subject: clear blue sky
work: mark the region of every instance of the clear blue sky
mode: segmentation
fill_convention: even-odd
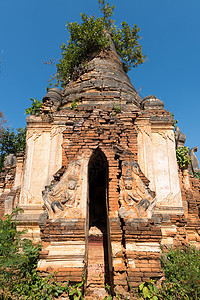
[[[132,0],[111,0],[110,3],[116,6],[114,18],[118,26],[124,19],[132,26],[136,23],[141,29],[143,52],[148,56],[148,61],[129,73],[130,78],[136,89],[140,90],[141,96],[154,95],[165,102],[165,107],[174,113],[182,132],[186,134],[186,145],[190,147],[199,146],[198,158],[200,159],[200,135],[199,131],[200,113],[200,98],[199,94],[200,78],[200,0],[142,0],[138,1]],[[55,66],[48,66],[42,63],[50,58],[60,59],[60,43],[68,41],[68,34],[65,25],[67,21],[80,21],[80,12],[84,12],[89,15],[99,16],[97,0],[78,0],[74,1],[60,0],[0,0],[0,98],[1,104],[0,109],[5,115],[10,126],[15,128],[25,126],[25,108],[30,106],[30,98],[42,99],[45,95],[49,77],[55,70]]]

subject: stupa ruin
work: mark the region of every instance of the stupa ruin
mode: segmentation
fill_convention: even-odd
[[[27,116],[27,140],[25,156],[19,152],[16,163],[7,165],[1,175],[0,182],[0,193],[1,216],[11,212],[13,207],[18,206],[25,211],[18,216],[19,229],[28,229],[27,236],[35,241],[42,240],[42,250],[38,268],[43,274],[56,272],[57,279],[64,281],[80,282],[84,273],[86,280],[86,288],[99,289],[108,284],[112,289],[117,288],[127,289],[129,284],[134,287],[143,281],[163,276],[160,263],[161,246],[165,248],[191,243],[196,246],[200,247],[200,222],[199,218],[200,198],[200,181],[189,175],[188,169],[178,170],[176,158],[173,118],[164,108],[164,103],[154,96],[148,96],[142,100],[124,72],[119,58],[114,49],[97,54],[84,68],[76,68],[73,78],[62,91],[56,88],[51,88],[43,99],[43,107],[39,116]]]

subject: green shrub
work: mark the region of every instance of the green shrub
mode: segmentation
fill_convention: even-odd
[[[15,209],[11,215],[6,215],[4,220],[0,219],[0,300],[13,299],[26,299],[45,300],[53,299],[61,295],[65,295],[69,297],[69,299],[83,299],[82,290],[84,283],[84,279],[80,284],[70,286],[69,282],[63,286],[57,282],[55,276],[51,275],[45,278],[41,277],[39,273],[36,271],[39,255],[41,248],[40,244],[33,244],[32,241],[24,238],[25,231],[17,231],[17,223],[15,220],[16,215],[20,212],[19,209]]]
[[[27,115],[31,114],[29,115],[36,115],[36,116],[40,115],[40,110],[42,106],[42,101],[40,100],[34,99],[36,98],[31,98],[30,100],[32,101],[31,106],[25,110],[25,114]]]
[[[176,155],[177,161],[179,165],[182,169],[186,167],[191,163],[191,159],[189,155],[189,148],[187,147],[178,147],[176,151]]]
[[[17,224],[14,218],[18,214],[19,210],[14,210],[11,215],[6,215],[5,220],[0,219],[0,294],[6,299],[7,295],[12,295],[12,292],[18,284],[20,284],[22,279],[33,273],[37,265],[37,262],[40,249],[40,244],[33,245],[31,241],[23,238],[24,231],[21,232],[17,231]]]
[[[165,280],[158,287],[155,281],[144,282],[138,287],[138,291],[133,292],[132,295],[137,299],[167,300],[195,300],[200,299],[200,250],[192,247],[186,247],[182,248],[170,249],[168,253],[163,253],[161,261],[162,268],[165,274]]]
[[[175,119],[174,112],[170,112],[170,116],[173,117],[173,124],[174,130],[177,126],[178,121],[179,120]]]
[[[165,299],[200,299],[200,251],[192,247],[186,247],[184,248],[171,249],[167,254],[162,255],[162,267],[164,271],[166,280],[163,286],[163,292],[162,290],[163,295],[171,294],[174,295],[172,298],[162,298]]]
[[[15,297],[15,299],[26,299],[43,300],[47,300],[54,299],[60,296],[69,297],[68,299],[84,299],[82,291],[84,283],[84,280],[76,285],[70,285],[69,280],[68,283],[63,285],[57,282],[55,275],[50,275],[45,278],[41,277],[35,270],[32,274],[25,277],[21,279],[19,283],[14,286],[11,295]]]
[[[144,282],[140,284],[138,289],[139,291],[139,295],[143,297],[143,299],[158,300],[158,289],[154,283],[153,281],[149,282]]]

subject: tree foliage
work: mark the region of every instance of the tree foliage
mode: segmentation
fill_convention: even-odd
[[[178,164],[180,167],[182,169],[188,166],[191,162],[191,157],[189,155],[189,148],[184,146],[182,147],[178,147],[176,151],[176,156]]]
[[[109,34],[115,46],[117,52],[121,59],[124,70],[128,72],[132,67],[136,67],[145,61],[146,56],[142,54],[142,48],[139,42],[140,37],[139,34],[140,29],[135,24],[132,29],[124,20],[119,28],[115,25],[115,21],[111,18],[114,13],[114,5],[110,6],[105,0],[98,0],[99,5],[102,16],[95,19],[93,15],[89,17],[85,14],[81,14],[81,24],[74,22],[71,23],[67,22],[66,28],[68,29],[70,36],[69,40],[67,44],[63,43],[61,47],[62,58],[57,65],[57,72],[55,76],[57,81],[56,85],[64,86],[71,80],[73,73],[75,67],[89,60],[92,54],[102,50],[108,49],[110,45],[110,40],[107,33]]]

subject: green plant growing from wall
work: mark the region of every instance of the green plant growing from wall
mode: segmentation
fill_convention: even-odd
[[[116,105],[114,101],[113,104],[113,108],[112,106],[113,111],[117,114],[121,112],[122,108],[121,110],[121,105]]]
[[[77,106],[78,108],[78,103],[79,101],[80,100],[76,99],[71,103],[70,108],[72,110],[76,110]]]
[[[189,148],[187,147],[178,147],[176,151],[176,156],[178,164],[181,169],[185,168],[191,163],[191,159],[189,155]]]
[[[133,68],[141,64],[145,61],[146,56],[142,54],[142,48],[139,42],[140,37],[139,35],[140,29],[135,24],[132,29],[124,20],[119,28],[115,24],[115,20],[111,19],[114,12],[115,5],[110,6],[105,0],[98,0],[99,6],[102,16],[95,19],[93,15],[89,17],[85,14],[81,14],[81,24],[76,23],[78,22],[67,23],[66,27],[69,32],[70,37],[66,45],[64,42],[61,46],[61,51],[62,57],[56,65],[58,70],[52,80],[56,79],[56,86],[61,85],[63,87],[71,80],[75,68],[82,64],[82,65],[86,65],[94,53],[98,53],[102,50],[106,50],[110,48],[111,40],[114,44],[117,52],[121,59],[124,71],[127,72]]]
[[[25,114],[28,115],[36,115],[36,116],[40,115],[40,110],[42,106],[42,101],[34,98],[29,99],[32,101],[31,106],[25,110]]]

